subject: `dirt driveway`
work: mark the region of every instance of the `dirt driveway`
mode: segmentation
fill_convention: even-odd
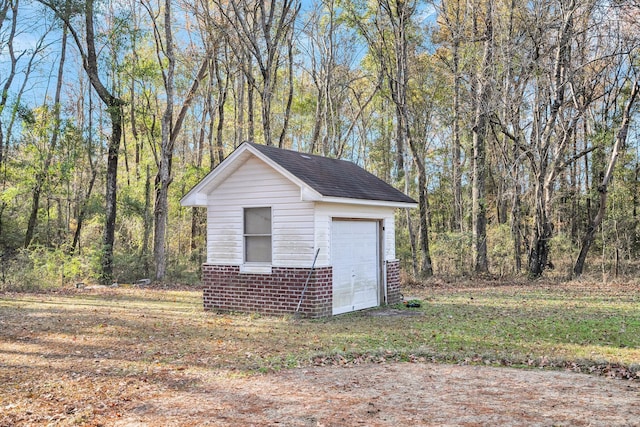
[[[500,425],[519,426],[640,426],[640,383],[566,372],[415,363],[393,363],[338,367],[302,368],[246,378],[218,378],[197,389],[161,392],[143,403],[136,402],[114,422],[116,426],[197,425],[236,426],[492,426]]]

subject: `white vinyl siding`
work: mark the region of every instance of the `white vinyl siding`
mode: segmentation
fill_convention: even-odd
[[[272,215],[272,266],[309,267],[315,254],[314,237],[313,203],[300,201],[300,188],[257,158],[251,157],[241,165],[208,196],[207,241],[207,263],[218,264],[241,265],[244,260],[244,234],[243,213],[245,208],[270,206]]]

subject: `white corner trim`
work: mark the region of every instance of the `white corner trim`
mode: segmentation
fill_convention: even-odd
[[[322,200],[322,195],[315,190],[312,189],[306,186],[302,186],[300,191],[301,195],[301,201],[318,201]]]

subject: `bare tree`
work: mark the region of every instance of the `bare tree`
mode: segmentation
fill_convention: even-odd
[[[22,107],[22,100],[25,93],[30,84],[31,77],[38,63],[42,53],[49,45],[45,42],[51,30],[50,24],[40,26],[41,34],[32,48],[16,51],[15,43],[20,33],[18,29],[19,15],[19,0],[0,2],[0,53],[7,53],[10,60],[7,74],[0,76],[1,87],[0,91],[0,171],[4,172],[0,182],[4,183],[7,177],[5,163],[13,137],[13,132],[18,122],[28,123],[33,119],[30,109]],[[10,103],[10,94],[15,83],[18,83],[22,81],[13,93],[13,108],[8,108],[9,114],[4,115],[9,118],[5,126],[3,119],[3,114]],[[8,203],[4,200],[0,200],[0,236],[4,234],[3,215]],[[10,27],[7,34],[2,29],[8,14],[10,18]],[[19,67],[19,63],[26,57],[26,65]],[[17,74],[21,74],[21,79],[16,80]]]
[[[243,61],[239,58],[234,58],[230,44],[234,42],[228,37],[228,30],[222,31],[221,28],[229,24],[216,14],[217,8],[208,1],[197,2],[193,12],[198,22],[200,35],[208,53],[210,78],[205,97],[205,108],[209,117],[209,150],[210,166],[213,167],[223,161],[225,154],[224,130],[225,126],[225,113],[227,109],[227,101],[235,83],[237,91],[236,98],[234,132],[234,147],[244,141],[244,103],[245,77],[243,73],[236,70],[238,63]]]
[[[93,109],[93,98],[91,90],[89,90],[86,97],[81,97],[78,110],[76,116],[79,122],[80,128],[82,128],[86,125],[89,130],[87,138],[85,142],[86,156],[89,167],[89,176],[86,190],[77,192],[78,205],[80,206],[76,221],[76,225],[71,246],[68,253],[72,254],[80,250],[80,238],[82,233],[84,222],[87,216],[89,208],[89,201],[93,191],[98,172],[96,162],[93,158],[94,145],[93,132],[93,117],[91,113]],[[81,78],[79,92],[83,93],[84,82]],[[85,111],[90,112],[85,117]],[[85,101],[88,108],[85,109]]]
[[[379,92],[383,76],[381,72],[376,76],[358,66],[354,66],[357,62],[357,35],[354,29],[346,25],[344,16],[336,6],[334,0],[322,0],[317,2],[312,10],[308,11],[302,24],[303,43],[298,44],[307,60],[302,63],[303,71],[309,75],[314,93],[315,108],[310,139],[308,143],[307,151],[328,156],[342,157],[353,135],[354,130],[361,120],[372,100]],[[371,85],[363,85],[362,81],[370,81]]]
[[[44,162],[40,171],[35,177],[36,181],[33,190],[32,203],[25,236],[24,247],[28,248],[33,238],[35,228],[37,223],[41,192],[48,178],[49,170],[58,144],[58,140],[60,132],[60,125],[61,107],[60,103],[64,72],[67,44],[67,30],[65,26],[62,36],[60,59],[59,61],[54,98],[50,141],[46,151]]]
[[[6,37],[6,42],[0,44],[0,52],[4,51],[5,46],[9,54],[10,61],[9,72],[2,85],[2,91],[0,94],[0,167],[3,163],[4,153],[4,134],[2,120],[2,114],[6,106],[9,94],[9,90],[16,75],[16,68],[18,59],[14,49],[14,43],[18,18],[18,0],[14,2],[7,0],[0,1],[0,30],[1,30],[10,11],[11,11],[11,27]]]
[[[276,91],[278,74],[283,63],[283,50],[285,50],[301,6],[299,0],[267,1],[243,0],[230,0],[226,2],[216,0],[216,4],[220,12],[229,25],[219,27],[227,31],[232,31],[236,34],[228,34],[230,38],[238,43],[229,45],[236,51],[237,58],[242,58],[248,53],[247,63],[240,62],[250,85],[254,87],[260,95],[262,125],[265,143],[269,145],[273,145],[272,108],[273,95]],[[255,80],[252,68],[253,60],[257,68],[261,79]]]

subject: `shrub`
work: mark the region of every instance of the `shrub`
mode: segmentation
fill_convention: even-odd
[[[463,275],[468,274],[472,271],[473,263],[469,261],[472,257],[471,252],[471,233],[451,232],[444,232],[442,233],[434,233],[430,248],[434,269],[438,275],[449,276]]]
[[[50,289],[84,281],[92,277],[91,256],[69,255],[66,247],[48,248],[37,246],[29,249],[24,249],[5,259],[1,273],[0,290],[23,291],[33,291]]]

